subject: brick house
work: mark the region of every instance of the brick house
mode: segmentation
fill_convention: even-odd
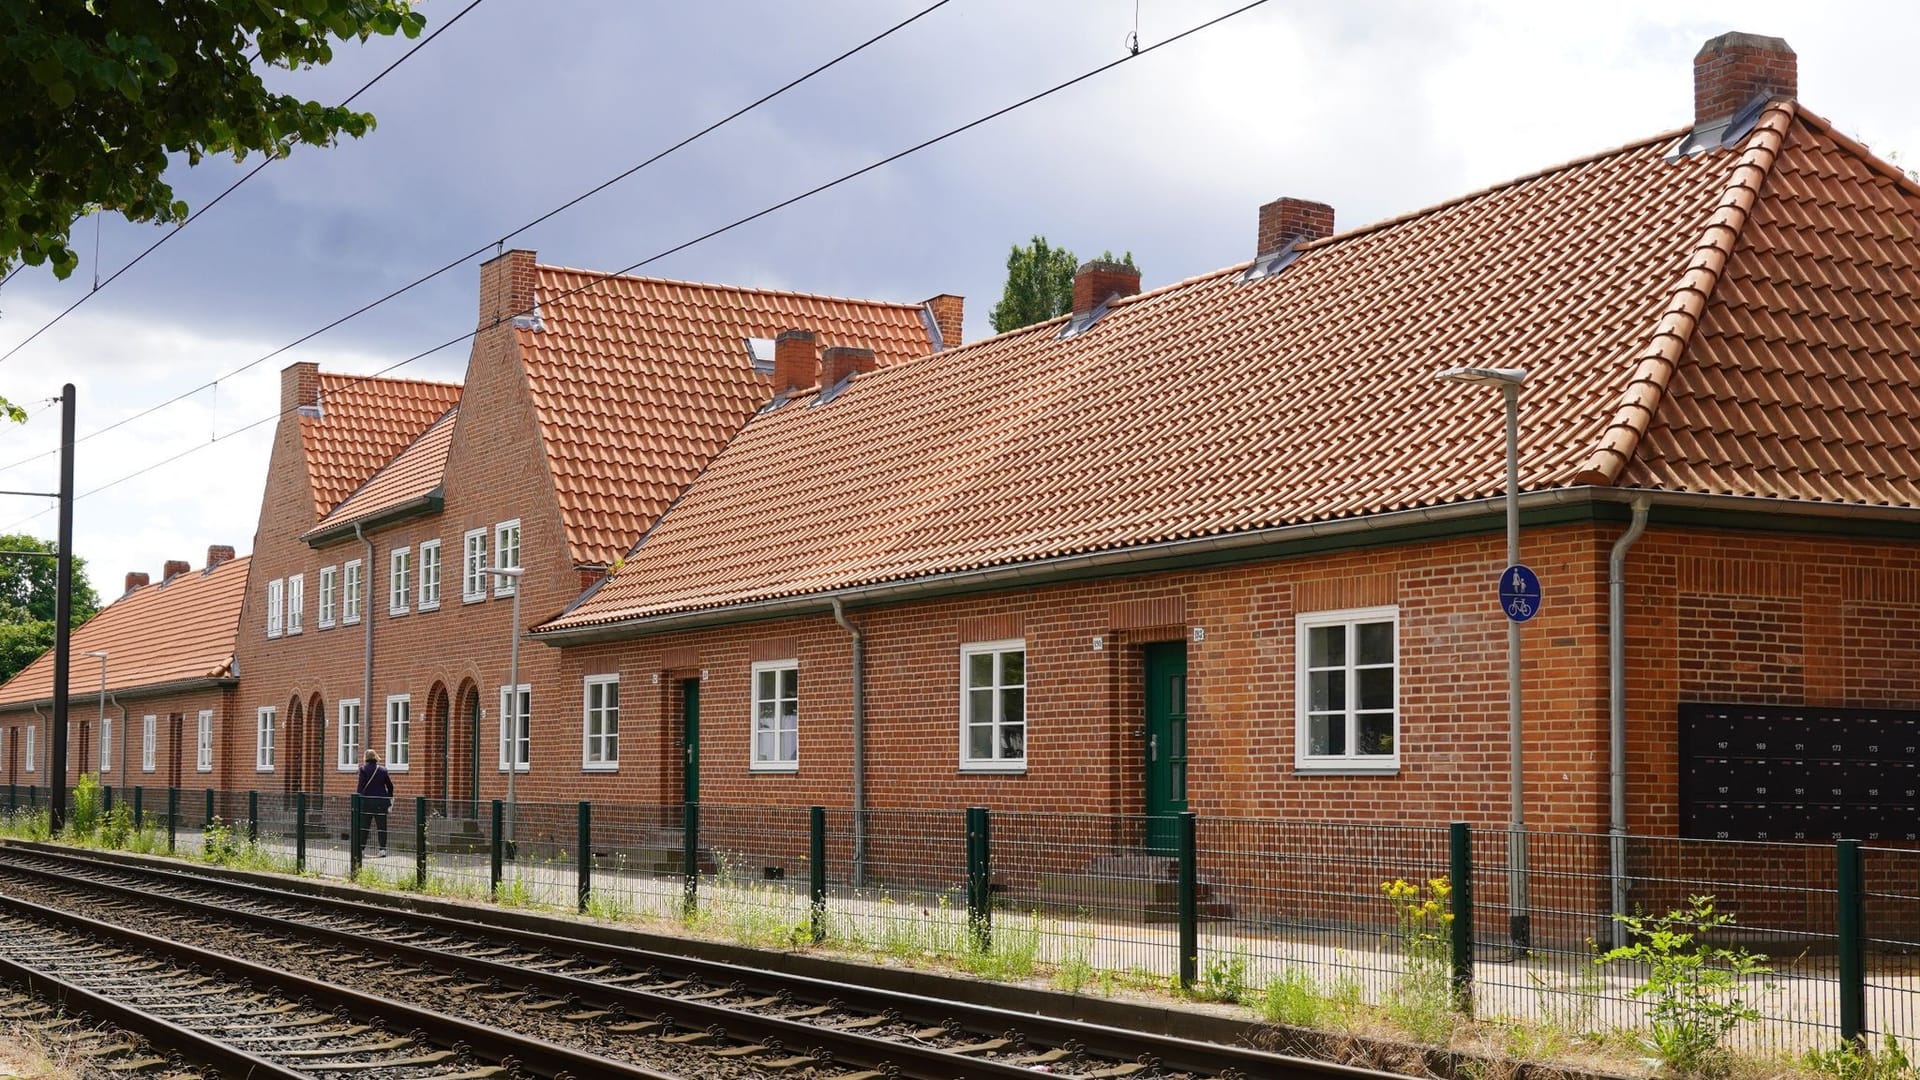
[[[222,545],[210,547],[204,568],[194,571],[186,561],[168,561],[157,584],[144,573],[128,573],[123,594],[73,631],[71,642],[70,705],[67,783],[73,784],[82,772],[97,772],[105,785],[157,787],[210,786],[220,764],[216,748],[234,722],[237,688],[235,638],[250,560]],[[49,650],[0,687],[0,779],[9,785],[47,787],[51,784],[53,655]]]
[[[960,341],[960,297],[901,304],[600,274],[537,264],[531,251],[509,251],[481,267],[478,326],[465,379],[458,385],[330,374],[300,363],[283,371],[283,414],[275,438],[240,631],[242,722],[228,734],[228,787],[345,792],[364,748],[382,750],[404,796],[428,795],[470,812],[507,789],[510,643],[517,590],[523,628],[558,613],[621,557],[742,424],[771,398],[776,335],[791,325],[815,326],[826,345],[858,340],[887,365]],[[568,715],[557,712],[559,657],[549,649],[523,649],[518,672],[524,728],[515,796],[523,800],[595,797],[610,783],[582,738],[577,697]],[[519,568],[519,578],[485,572]]]
[[[1545,583],[1541,612],[1525,626],[1525,821],[1535,830],[1810,839],[1879,829],[1920,830],[1920,185],[1797,102],[1793,52],[1781,40],[1734,33],[1711,40],[1696,59],[1696,111],[1688,125],[1389,221],[1335,233],[1331,207],[1288,197],[1261,208],[1254,259],[1145,293],[1130,267],[1083,265],[1071,315],[879,371],[813,370],[735,436],[611,574],[531,636],[554,649],[555,712],[591,725],[599,687],[621,686],[617,780],[597,787],[635,801],[882,809],[984,807],[1034,811],[1503,825],[1509,813],[1507,627],[1493,587],[1504,563],[1505,438],[1498,393],[1436,380],[1450,366],[1526,370],[1518,413],[1523,559]],[[1848,749],[1830,762],[1807,748],[1821,732]],[[1134,843],[1164,844],[1152,820]]]

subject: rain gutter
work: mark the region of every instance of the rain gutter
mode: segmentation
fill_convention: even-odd
[[[1611,910],[1616,917],[1612,924],[1615,947],[1627,945],[1625,927],[1617,918],[1627,913],[1627,866],[1626,753],[1625,564],[1628,551],[1640,537],[1647,526],[1652,497],[1643,493],[1631,501],[1631,523],[1610,550],[1608,585],[1609,731],[1609,829]]]
[[[361,577],[361,613],[364,624],[364,689],[360,714],[362,746],[356,749],[354,757],[359,758],[371,745],[371,718],[373,711],[374,639],[374,621],[373,588],[375,556],[374,545],[371,539],[364,534],[361,523],[354,523],[352,534],[366,546],[365,569]],[[324,765],[325,742],[322,740],[322,763],[319,772],[323,779],[326,772]]]
[[[865,776],[866,755],[865,734],[865,639],[861,631],[846,618],[842,598],[835,597],[830,600],[834,620],[850,635],[852,643],[852,722],[852,791],[854,832],[853,836],[852,883],[855,888],[863,888],[867,846]]]
[[[362,527],[379,528],[414,518],[442,512],[444,505],[443,488],[435,490],[356,520],[316,529],[302,536],[301,540],[316,550],[350,538],[362,538]]]

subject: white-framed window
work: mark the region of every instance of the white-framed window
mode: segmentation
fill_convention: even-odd
[[[488,576],[481,571],[487,566],[487,532],[485,527],[466,531],[463,537],[462,601],[469,603],[485,600]]]
[[[963,645],[961,649],[961,703],[960,768],[977,771],[1018,771],[1026,768],[1027,752],[1025,640],[1004,640]]]
[[[408,771],[410,762],[410,695],[390,695],[386,701],[387,720],[386,725],[386,763],[389,771]]]
[[[110,772],[112,767],[112,761],[113,717],[103,716],[100,720],[100,743],[99,766],[100,772],[104,774]]]
[[[276,711],[274,707],[268,706],[257,709],[256,742],[256,771],[265,773],[274,771],[274,746]]]
[[[331,628],[335,622],[337,579],[337,571],[335,567],[329,566],[321,569],[318,577],[317,624],[320,629]]]
[[[755,662],[751,669],[752,684],[753,730],[750,768],[755,771],[797,771],[797,685],[798,679],[797,660]]]
[[[343,569],[341,611],[341,623],[349,625],[359,623],[361,615],[362,587],[362,564],[360,560],[350,560],[345,563]]]
[[[617,770],[619,757],[619,675],[587,676],[584,681],[583,704],[583,768],[587,770]]]
[[[28,725],[25,729],[23,750],[24,768],[25,772],[36,772],[36,725]]]
[[[299,634],[303,631],[304,621],[304,574],[295,574],[287,578],[287,607],[285,632],[289,635]]]
[[[142,717],[141,770],[149,773],[155,771],[157,748],[157,717],[151,713]]]
[[[337,746],[337,771],[350,772],[357,770],[360,760],[362,705],[360,699],[342,699],[338,703]]]
[[[440,604],[441,578],[441,540],[423,541],[419,546],[418,591],[417,609],[424,612],[437,609]]]
[[[525,772],[529,770],[530,756],[530,732],[531,688],[529,684],[520,684],[517,696],[506,686],[500,686],[499,771],[508,771],[511,761],[516,771]]]
[[[197,725],[197,741],[196,772],[211,772],[213,768],[213,720],[214,714],[212,710],[202,710],[198,712]]]
[[[390,551],[389,586],[389,615],[398,616],[408,614],[412,588],[411,551],[410,547],[401,547]]]
[[[497,524],[494,529],[494,569],[520,568],[520,521],[516,519]],[[491,575],[493,579],[493,594],[497,597],[511,596],[517,587],[517,579],[504,575]]]
[[[271,639],[280,637],[283,629],[284,579],[275,579],[267,582],[266,636]]]
[[[1297,702],[1296,767],[1303,769],[1389,771],[1399,767],[1397,691],[1397,608],[1391,606],[1300,614],[1296,618],[1296,684]]]

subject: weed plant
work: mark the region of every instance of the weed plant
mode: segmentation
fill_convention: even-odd
[[[1688,906],[1657,917],[1622,915],[1614,916],[1627,930],[1632,942],[1604,953],[1596,962],[1603,965],[1626,963],[1646,965],[1647,979],[1629,991],[1629,997],[1651,1001],[1652,1024],[1643,1041],[1666,1070],[1680,1076],[1724,1076],[1731,1061],[1726,1041],[1738,1023],[1760,1019],[1751,999],[1752,979],[1769,973],[1765,956],[1711,943],[1707,936],[1736,923],[1733,915],[1717,909],[1712,895],[1690,896]]]
[[[1302,1028],[1317,1028],[1325,1022],[1329,1007],[1310,973],[1301,966],[1288,965],[1263,990],[1256,1004],[1259,1014],[1267,1022]]]
[[[1885,1033],[1881,1047],[1876,1050],[1863,1047],[1853,1042],[1844,1041],[1831,1049],[1807,1051],[1802,1061],[1808,1069],[1830,1080],[1915,1080],[1920,1077],[1920,1072],[1894,1034]]]

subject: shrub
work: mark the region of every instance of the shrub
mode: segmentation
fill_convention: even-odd
[[[1632,962],[1648,964],[1648,978],[1629,992],[1630,997],[1652,1001],[1652,1026],[1645,1043],[1668,1070],[1681,1076],[1718,1075],[1727,1069],[1726,1039],[1738,1023],[1760,1018],[1749,1000],[1745,980],[1769,972],[1764,956],[1740,948],[1711,945],[1704,938],[1710,932],[1734,925],[1734,916],[1716,909],[1711,895],[1689,897],[1689,906],[1656,918],[1625,915],[1614,916],[1628,931],[1633,943],[1613,949],[1598,958],[1600,964]]]
[[[73,791],[68,815],[63,834],[66,839],[81,841],[90,839],[99,828],[103,817],[104,793],[99,783],[97,774],[83,773]]]
[[[1289,966],[1281,971],[1278,977],[1267,985],[1257,1006],[1263,1019],[1272,1023],[1304,1028],[1317,1027],[1322,1023],[1327,1004],[1310,974],[1300,966]]]

